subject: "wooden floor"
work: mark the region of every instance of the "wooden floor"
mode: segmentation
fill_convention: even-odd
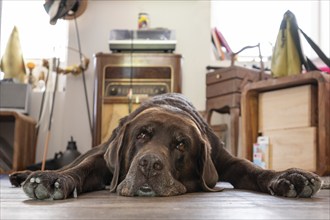
[[[64,220],[69,219],[176,219],[198,219],[202,220],[207,219],[310,219],[330,219],[330,190],[322,190],[314,197],[310,199],[291,199],[271,196],[264,194],[232,189],[226,184],[220,186],[228,187],[223,192],[211,193],[195,193],[172,197],[167,198],[159,197],[148,198],[144,197],[123,197],[110,193],[106,190],[84,194],[67,200],[57,201],[41,201],[31,200],[26,197],[21,188],[15,188],[10,186],[7,176],[1,175],[0,180],[1,191],[0,192],[1,200],[0,219],[60,219]]]

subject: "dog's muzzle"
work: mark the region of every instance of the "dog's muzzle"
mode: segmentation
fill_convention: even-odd
[[[179,182],[174,178],[170,172],[171,169],[169,163],[165,160],[166,158],[162,153],[155,151],[141,152],[134,158],[132,162],[129,170],[125,178],[118,186],[117,191],[119,195],[128,196],[145,196],[149,197],[154,196],[166,196],[182,194],[186,192],[186,188]]]

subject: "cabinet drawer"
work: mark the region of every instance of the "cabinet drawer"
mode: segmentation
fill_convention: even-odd
[[[232,79],[242,79],[242,80],[246,78],[251,81],[258,81],[260,78],[260,72],[254,70],[241,67],[237,66],[231,66],[226,68],[215,70],[217,71],[207,73],[206,78],[206,84],[208,85]],[[263,74],[263,76],[268,78],[267,74]]]
[[[270,130],[264,131],[263,135],[269,137],[270,144],[269,161],[269,168],[279,171],[294,167],[295,167],[315,172],[317,167],[316,160],[317,155],[316,154],[317,139],[316,134],[316,127],[307,127],[305,128],[299,128],[282,130]]]
[[[266,130],[283,129],[314,126],[316,123],[316,107],[315,92],[315,88],[311,85],[304,85],[306,86],[301,86],[278,90],[268,92],[260,93],[258,99],[259,99],[258,112],[259,110],[258,118],[258,122],[259,132],[262,132]]]
[[[240,103],[241,95],[240,93],[234,93],[227,95],[219,96],[212,98],[207,99],[206,103],[208,109],[220,109],[226,107],[230,108],[233,107],[239,107]],[[221,105],[218,104],[221,103]]]
[[[240,92],[241,90],[241,85],[243,81],[242,79],[233,79],[225,81],[224,81],[220,83],[212,84],[206,87],[206,97],[209,98],[215,97],[217,96],[221,96],[226,94],[230,94],[236,92]]]

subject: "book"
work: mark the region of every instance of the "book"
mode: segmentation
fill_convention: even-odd
[[[211,37],[211,47],[213,52],[216,59],[219,60],[220,58],[220,56],[215,45],[212,35]]]
[[[230,53],[234,53],[233,52],[228,43],[221,32],[218,30],[220,29],[214,28],[217,35],[219,39],[222,46],[226,49],[227,53],[232,54]]]
[[[221,44],[220,39],[219,39],[215,28],[212,28],[211,31],[212,41],[213,41],[217,51],[219,55],[219,59],[221,60],[225,60],[225,56],[226,57]]]

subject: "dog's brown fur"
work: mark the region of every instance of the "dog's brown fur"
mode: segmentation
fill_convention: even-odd
[[[122,119],[110,138],[107,142],[95,147],[64,168],[56,171],[33,172],[27,171],[14,173],[9,177],[12,184],[18,186],[22,184],[24,192],[30,197],[36,199],[64,199],[72,195],[74,191],[81,193],[102,189],[110,183],[110,191],[125,196],[170,196],[182,194],[187,192],[206,191],[219,191],[215,186],[218,181],[230,182],[236,188],[263,192],[279,196],[296,197],[311,197],[321,188],[321,180],[316,174],[294,168],[280,172],[261,169],[249,161],[232,156],[224,147],[210,127],[202,118],[189,101],[179,94],[165,94],[153,98],[143,104],[135,111]]]

